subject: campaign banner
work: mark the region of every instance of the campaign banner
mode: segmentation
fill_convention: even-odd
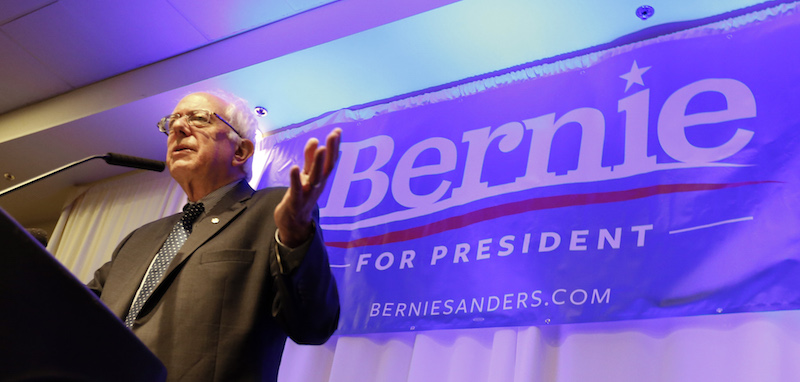
[[[339,161],[319,202],[322,230],[341,295],[340,334],[456,328],[540,325],[790,309],[800,308],[800,66],[800,50],[792,47],[800,38],[800,20],[796,4],[783,5],[692,29],[555,62],[526,67],[449,88],[356,109],[341,110],[304,125],[276,133],[262,142],[268,152],[261,186],[285,184],[291,164],[302,163],[303,146],[311,136],[322,140],[335,126],[344,130]]]

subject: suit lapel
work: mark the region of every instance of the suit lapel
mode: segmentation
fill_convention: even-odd
[[[147,242],[153,244],[147,248],[143,247],[135,252],[138,256],[130,257],[122,257],[117,260],[115,265],[126,271],[124,273],[125,279],[124,283],[118,288],[114,288],[123,294],[116,298],[112,298],[106,302],[111,310],[116,314],[123,319],[128,312],[134,297],[137,292],[146,272],[162,244],[166,239],[175,223],[180,219],[180,215],[178,214],[164,219],[154,226],[148,228],[148,232],[144,232],[145,236],[150,236],[153,238]]]
[[[250,199],[254,191],[245,181],[241,181],[224,197],[218,202],[216,206],[194,225],[192,232],[187,240],[173,259],[162,280],[168,280],[173,277],[172,273],[177,272],[199,247],[214,236],[246,209],[246,201]]]

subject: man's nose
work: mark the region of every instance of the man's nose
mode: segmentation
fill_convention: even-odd
[[[190,128],[188,122],[188,118],[182,116],[174,120],[170,127],[172,134],[178,133],[186,136],[190,135]]]

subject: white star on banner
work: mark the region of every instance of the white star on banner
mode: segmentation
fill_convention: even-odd
[[[634,82],[643,86],[645,86],[642,77],[645,72],[651,68],[650,66],[642,68],[639,68],[637,63],[634,59],[630,72],[627,73],[620,76],[620,78],[624,79],[627,81],[625,89],[625,92],[627,92]]]

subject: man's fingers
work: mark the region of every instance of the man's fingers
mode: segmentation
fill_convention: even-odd
[[[313,164],[311,170],[308,174],[308,184],[314,188],[318,187],[321,181],[322,177],[322,171],[326,155],[327,148],[323,146],[324,147],[318,147],[315,153],[313,160]]]
[[[310,192],[316,189],[324,187],[328,177],[332,172],[338,159],[341,136],[341,128],[336,128],[326,137],[326,146],[319,146],[319,142],[316,138],[312,138],[307,141],[304,151],[304,161],[302,174],[297,173],[297,178],[293,172],[291,182],[293,188],[298,192]],[[316,195],[320,194],[322,190],[317,190]],[[300,197],[298,193],[295,197]]]
[[[304,151],[304,170],[303,172],[307,174],[310,173],[312,164],[316,153],[319,142],[316,138],[312,138],[307,141]]]
[[[290,188],[289,190],[291,198],[295,201],[299,199],[302,191],[303,187],[300,174],[300,170],[299,166],[294,165],[290,170]]]
[[[328,135],[326,141],[327,153],[327,157],[325,163],[323,175],[326,178],[332,172],[335,165],[337,161],[339,153],[339,146],[341,138],[341,128],[336,128]]]

